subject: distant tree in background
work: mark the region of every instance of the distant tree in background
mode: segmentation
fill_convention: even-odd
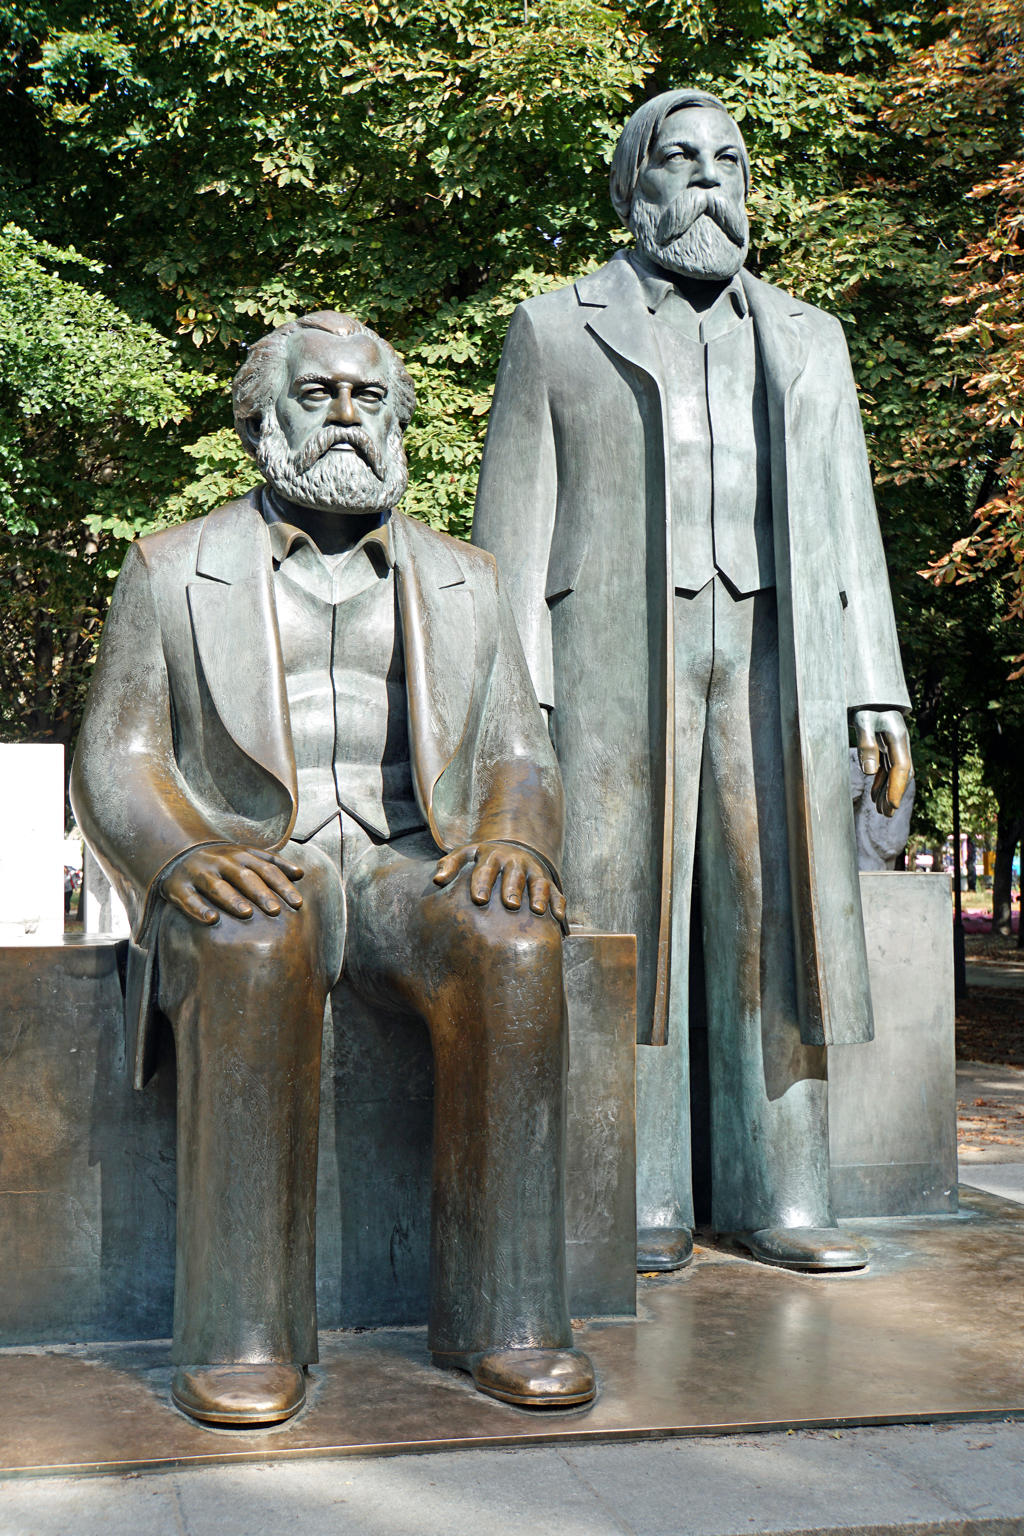
[[[301,311],[328,306],[351,310],[385,333],[407,357],[421,400],[407,443],[412,468],[407,510],[459,535],[468,532],[479,454],[501,342],[514,303],[598,264],[624,236],[607,201],[607,162],[624,119],[643,97],[684,82],[714,90],[741,116],[754,163],[752,267],[763,276],[840,315],[848,329],[878,482],[880,508],[915,702],[923,806],[947,772],[950,720],[986,763],[992,719],[1009,739],[1023,711],[1007,678],[1024,646],[1020,609],[1020,312],[1021,0],[979,0],[953,6],[907,0],[617,0],[448,0],[353,6],[340,0],[29,0],[28,8],[0,8],[6,60],[0,216],[70,256],[41,262],[47,273],[120,316],[117,345],[84,358],[100,409],[75,424],[75,456],[57,437],[32,443],[60,486],[45,540],[69,559],[44,561],[21,612],[49,612],[60,666],[39,662],[30,700],[3,692],[5,733],[71,740],[98,622],[125,539],[161,520],[194,516],[253,483],[230,426],[226,386],[249,341]],[[10,559],[24,554],[36,497],[25,467],[10,474],[3,444],[22,437],[11,307],[0,313],[0,507]],[[73,564],[88,597],[64,588],[55,572]],[[141,385],[129,400],[118,381],[131,374]]]

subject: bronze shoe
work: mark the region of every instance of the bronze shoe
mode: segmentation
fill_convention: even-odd
[[[302,1367],[289,1364],[263,1363],[237,1363],[179,1367],[172,1378],[171,1395],[176,1406],[198,1422],[216,1425],[248,1427],[279,1423],[293,1416],[305,1402],[305,1376]]]
[[[824,1272],[860,1270],[868,1265],[868,1250],[860,1240],[836,1228],[772,1228],[735,1234],[735,1241],[747,1248],[754,1257],[763,1263],[795,1270]]]
[[[434,1363],[443,1367],[454,1367],[468,1371],[481,1392],[518,1407],[557,1409],[571,1408],[590,1402],[596,1395],[596,1382],[592,1362],[583,1351],[573,1348],[511,1348],[475,1354],[433,1354]]]
[[[648,1228],[637,1231],[637,1270],[642,1273],[649,1272],[668,1272],[680,1269],[691,1262],[693,1255],[693,1236],[691,1231],[685,1228]]]

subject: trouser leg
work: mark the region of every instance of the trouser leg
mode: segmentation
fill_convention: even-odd
[[[339,968],[345,914],[339,876],[319,852],[289,846],[288,854],[304,864],[303,906],[271,918],[258,911],[245,923],[223,915],[213,928],[196,924],[168,906],[162,914],[158,939],[159,1003],[174,1027],[178,1076],[178,1210],[173,1359],[178,1363],[271,1362],[307,1363],[317,1358],[315,1291],[315,1199],[321,1039],[326,996]]]
[[[465,1355],[484,1350],[525,1347],[558,1348],[571,1345],[564,1256],[564,1157],[567,1050],[559,930],[552,917],[506,910],[496,892],[486,908],[475,907],[468,896],[468,870],[443,890],[432,884],[437,849],[411,859],[390,848],[366,855],[348,875],[349,939],[345,970],[358,991],[423,1016],[429,1027],[434,1048],[435,1086],[429,1345],[436,1354]]]
[[[692,1189],[689,1053],[690,904],[707,689],[711,671],[713,640],[713,592],[711,584],[694,596],[673,599],[674,691],[672,767],[674,790],[672,856],[672,906],[668,1041],[664,1047],[637,1046],[637,1229],[693,1228],[694,1218]]]
[[[711,1086],[712,1224],[720,1231],[748,1231],[771,1227],[827,1227],[833,1225],[829,1186],[826,1055],[824,1048],[802,1044],[799,1031],[778,677],[778,628],[774,591],[737,601],[715,581],[715,665],[709,695],[699,823]]]

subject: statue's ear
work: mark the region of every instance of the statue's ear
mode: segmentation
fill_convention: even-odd
[[[258,413],[247,417],[243,424],[243,430],[245,445],[251,450],[255,450],[259,441],[262,423],[262,415]]]

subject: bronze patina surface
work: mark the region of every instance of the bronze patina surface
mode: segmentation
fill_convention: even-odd
[[[402,438],[415,406],[412,381],[389,344],[352,317],[326,310],[287,324],[252,346],[233,386],[236,428],[264,477],[250,495],[131,546],[110,604],[71,775],[71,798],[80,829],[124,900],[133,931],[126,966],[126,1020],[137,1088],[151,1076],[162,1018],[173,1030],[177,1071],[177,1215],[174,1323],[175,1403],[199,1420],[250,1425],[300,1409],[305,1366],[317,1360],[315,1230],[321,1049],[326,1001],[343,1018],[349,994],[428,1027],[435,1071],[430,1213],[430,1350],[471,1372],[482,1391],[575,1402],[594,1394],[589,1362],[572,1345],[565,1259],[564,1165],[568,1043],[561,948],[566,906],[559,885],[564,791],[493,560],[397,511],[408,480]]]
[[[566,790],[563,884],[572,924],[638,935],[637,1206],[645,1262],[682,1263],[703,1181],[717,1232],[795,1231],[794,1256],[816,1241],[822,1265],[837,1252],[832,1228],[825,1049],[872,1040],[871,994],[859,890],[848,756],[851,727],[880,812],[892,814],[913,771],[904,714],[909,708],[854,379],[840,323],[747,270],[750,163],[740,126],[717,97],[677,88],[645,100],[626,123],[611,162],[610,199],[635,243],[566,287],[530,297],[514,311],[498,372],[479,480],[472,539],[498,557],[540,703],[547,711]],[[694,1137],[709,1118],[710,1179],[691,1177],[691,1102]]]
[[[467,1377],[431,1369],[423,1328],[324,1334],[304,1413],[277,1431],[205,1431],[168,1411],[166,1343],[0,1352],[0,1393],[6,1406],[0,1435],[0,1470],[7,1474],[105,1470],[302,1456],[410,1452],[473,1446],[638,1438],[783,1427],[1024,1416],[1024,1355],[1016,1345],[1024,1283],[1024,1207],[963,1188],[961,1215],[857,1223],[871,1253],[865,1272],[826,1279],[765,1267],[719,1247],[699,1246],[694,1265],[682,1273],[642,1281],[637,1322],[594,1322],[576,1332],[598,1369],[601,1391],[594,1407],[556,1414],[527,1413],[477,1395]]]

